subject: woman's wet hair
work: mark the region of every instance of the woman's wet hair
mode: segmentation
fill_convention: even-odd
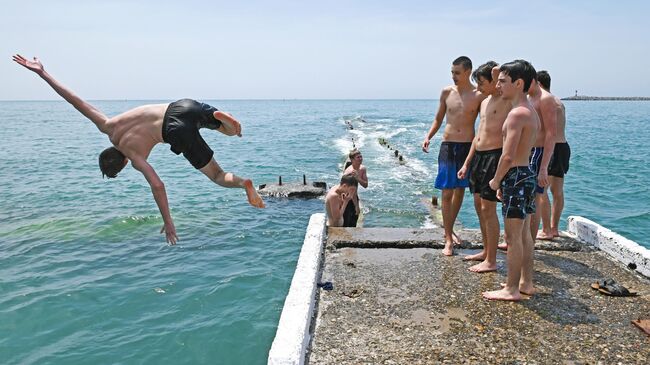
[[[494,61],[489,61],[484,64],[478,67],[472,74],[472,80],[478,83],[479,82],[479,78],[482,77],[489,82],[493,81],[492,73],[492,69],[496,66],[498,66],[498,64]]]
[[[523,93],[527,93],[529,89],[533,79],[537,80],[537,73],[534,67],[528,61],[522,60],[515,60],[500,66],[500,71],[509,76],[510,76],[512,82],[514,82],[518,79],[522,79],[524,83]]]
[[[109,147],[102,151],[99,156],[99,166],[102,173],[102,177],[115,178],[120,171],[124,168],[125,164],[125,155],[118,150],[114,147]]]

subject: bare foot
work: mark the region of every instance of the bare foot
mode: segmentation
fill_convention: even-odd
[[[519,290],[521,294],[527,295],[528,296],[532,296],[537,293],[537,290],[532,285],[530,286],[523,286],[520,284]],[[504,288],[506,287],[506,283],[500,283],[501,287]]]
[[[468,270],[472,272],[479,273],[483,273],[496,271],[497,269],[497,265],[495,264],[490,264],[485,261],[470,267]]]
[[[463,261],[481,261],[485,260],[486,254],[483,250],[482,252],[472,255],[468,255],[463,258]]]
[[[537,234],[536,239],[541,240],[549,240],[549,241],[553,239],[553,234],[551,233],[547,233],[542,231]]]
[[[536,294],[537,293],[537,289],[534,286],[530,285],[525,285],[525,286],[520,284],[519,289],[521,294],[526,294],[524,295],[532,296]]]
[[[508,248],[507,243],[503,242],[505,243],[499,243],[497,247],[498,249],[502,250],[507,251]]]
[[[449,242],[445,244],[445,247],[442,252],[444,256],[453,256],[454,252],[453,251],[453,243]]]
[[[500,289],[502,290],[497,290],[493,291],[483,292],[482,295],[485,299],[492,300],[515,301],[521,300],[521,295],[518,293],[514,294],[504,289]]]
[[[453,242],[455,245],[461,245],[462,243],[462,239],[454,232],[452,232],[452,236]]]
[[[265,205],[262,199],[255,189],[251,180],[248,179],[244,181],[244,186],[246,191],[248,202],[253,206],[259,208],[265,208]]]
[[[552,227],[551,232],[554,238],[555,237],[560,237],[560,234],[557,228],[553,228]]]

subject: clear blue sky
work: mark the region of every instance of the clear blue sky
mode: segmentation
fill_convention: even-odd
[[[649,96],[650,74],[650,6],[642,1],[448,1],[266,1],[150,1],[104,0],[14,1],[2,0],[0,17],[1,43],[0,79],[5,87],[0,89],[0,100],[58,99],[43,82],[11,61],[11,55],[18,52],[27,57],[39,56],[48,71],[83,97],[90,99],[170,99],[189,97],[201,99],[366,98],[438,98],[441,88],[450,83],[450,62],[458,56],[467,54],[477,66],[491,59],[501,63],[517,58],[528,59],[538,69],[547,69],[553,77],[552,91],[559,96],[572,95],[577,88],[580,94],[607,96]]]

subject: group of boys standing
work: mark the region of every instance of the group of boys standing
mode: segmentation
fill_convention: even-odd
[[[535,291],[532,278],[534,241],[559,236],[558,225],[564,202],[563,193],[563,178],[569,167],[570,150],[565,137],[565,109],[560,100],[550,93],[550,77],[547,71],[537,72],[528,61],[517,60],[501,65],[491,61],[480,66],[472,73],[472,61],[463,55],[452,63],[452,78],[455,84],[442,89],[438,111],[422,145],[423,152],[428,152],[430,140],[440,128],[445,117],[446,122],[438,159],[438,173],[434,186],[442,191],[442,212],[445,237],[444,255],[451,256],[455,245],[460,243],[460,239],[452,230],[463,200],[464,190],[468,186],[473,196],[482,234],[483,250],[478,254],[466,256],[465,260],[481,261],[468,270],[479,273],[495,271],[500,228],[496,207],[497,201],[501,201],[504,226],[507,254],[507,280],[502,289],[483,293],[484,298],[499,300],[521,300],[521,294],[532,295]],[[552,209],[545,189],[550,186],[553,197]],[[481,115],[478,130],[475,135],[474,126],[477,115]],[[537,234],[541,217],[543,229]],[[477,88],[470,82],[470,76],[477,84]]]

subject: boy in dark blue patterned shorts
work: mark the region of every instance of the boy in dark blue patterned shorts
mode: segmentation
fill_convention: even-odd
[[[505,286],[501,289],[482,293],[484,298],[492,300],[500,300],[519,301],[522,293],[532,295],[535,291],[532,280],[534,243],[530,234],[530,217],[535,211],[535,188],[537,176],[529,167],[529,156],[536,139],[540,123],[539,117],[525,95],[536,75],[536,71],[528,61],[518,60],[500,66],[497,84],[503,98],[512,102],[512,109],[508,114],[503,125],[503,149],[494,178],[489,183],[490,187],[495,190],[503,205],[502,210],[508,250],[507,261],[507,278]]]

